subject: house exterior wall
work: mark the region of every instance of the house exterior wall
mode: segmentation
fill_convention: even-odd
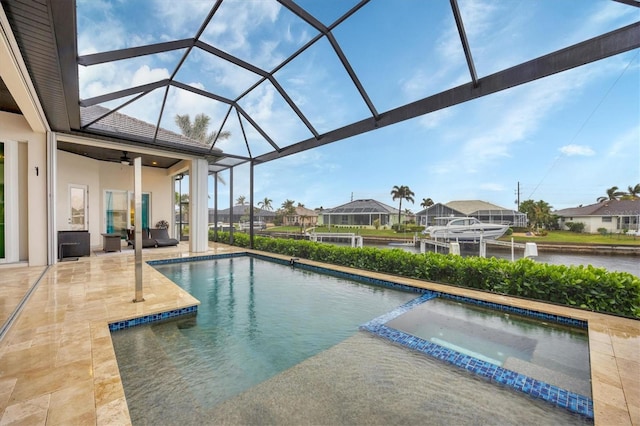
[[[12,161],[17,168],[18,182],[5,182],[5,186],[11,185],[17,189],[18,195],[17,201],[18,213],[7,226],[17,230],[17,240],[11,250],[16,250],[10,254],[14,261],[28,261],[30,266],[47,265],[47,189],[46,134],[33,132],[27,122],[22,115],[0,112],[0,141],[10,143],[17,143],[17,148],[12,156],[18,158],[7,158],[6,161]],[[35,167],[39,168],[36,176]]]
[[[573,217],[560,217],[560,228],[566,230],[569,228],[566,225],[567,222],[580,223],[585,223],[584,233],[598,233],[598,228],[604,228],[611,233],[617,233],[621,231],[625,224],[621,224],[622,218],[618,216],[575,216]],[[632,230],[635,226],[631,226]],[[633,220],[634,225],[635,225],[635,220]]]
[[[87,185],[88,189],[88,219],[89,231],[91,238],[90,243],[92,247],[100,247],[102,243],[102,234],[106,229],[106,221],[104,199],[105,190],[120,190],[133,191],[133,167],[115,163],[99,161],[58,150],[57,155],[57,189],[56,208],[57,215],[56,231],[70,229],[68,208],[69,184]],[[142,176],[142,191],[151,194],[149,223],[153,227],[160,219],[171,223],[171,217],[173,210],[173,197],[172,180],[165,170],[147,167],[143,167]],[[173,235],[171,228],[168,232]]]

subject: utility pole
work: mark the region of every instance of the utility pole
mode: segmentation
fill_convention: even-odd
[[[517,211],[519,211],[520,201],[520,184],[518,180],[517,184],[517,188],[516,193],[517,197],[516,201],[517,207]]]

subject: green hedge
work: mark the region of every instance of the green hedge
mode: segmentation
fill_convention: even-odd
[[[306,241],[254,236],[254,249],[338,265],[443,283],[571,306],[598,312],[609,313],[640,319],[640,279],[629,273],[609,271],[591,266],[570,266],[542,264],[529,259],[523,259],[513,262],[504,259],[454,256],[435,253],[415,254],[399,249],[354,248]],[[249,235],[234,233],[234,245],[249,248]],[[219,233],[218,241],[229,244],[229,233]]]

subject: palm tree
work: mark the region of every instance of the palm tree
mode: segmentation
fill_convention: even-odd
[[[551,212],[553,207],[546,202],[542,200],[536,202],[531,199],[523,201],[520,205],[520,212],[527,214],[530,226],[537,229],[541,226],[546,226],[551,225],[554,220],[554,218]]]
[[[606,194],[608,195],[604,196],[598,197],[597,202],[602,202],[612,200],[617,200],[622,196],[626,194],[622,191],[618,191],[619,188],[616,186],[614,186],[608,189],[607,188]]]
[[[272,211],[273,209],[272,204],[272,200],[267,197],[265,197],[264,200],[260,201],[257,203],[258,207],[259,207],[265,210]]]
[[[181,114],[176,114],[175,121],[184,136],[199,142],[208,147],[212,145],[215,141],[230,138],[231,133],[227,131],[220,132],[219,134],[215,131],[208,133],[208,128],[210,121],[210,117],[202,113],[196,115],[192,124],[189,114],[179,115]],[[224,185],[226,185],[226,183],[222,177],[216,172],[217,180]]]
[[[288,224],[286,220],[285,219],[289,216],[293,215],[295,212],[295,208],[294,203],[296,203],[292,200],[287,199],[287,200],[283,202],[281,206],[276,213],[276,218],[281,218],[282,220],[282,224],[286,225]]]
[[[210,117],[202,113],[196,115],[192,124],[189,114],[183,114],[185,115],[176,114],[175,121],[184,136],[199,142],[205,145],[210,146],[216,140],[226,139],[230,136],[230,132],[226,131],[219,133],[215,131],[208,133],[208,128],[210,121]]]
[[[421,205],[421,207],[426,209],[434,204],[433,200],[430,198],[423,198]]]
[[[640,183],[633,186],[628,186],[628,192],[623,197],[623,199],[628,199],[635,200],[640,198]]]
[[[235,205],[240,205],[244,206],[246,202],[246,197],[243,195],[242,195],[238,197],[236,201],[237,204]]]
[[[294,205],[296,203],[292,200],[287,199],[287,200],[282,203],[282,208],[286,216],[293,214],[295,211],[295,209]]]
[[[409,186],[397,186],[397,185],[392,188],[391,193],[393,200],[399,199],[398,227],[401,223],[402,205],[402,200],[404,199],[413,203],[414,203],[414,192],[410,190]]]

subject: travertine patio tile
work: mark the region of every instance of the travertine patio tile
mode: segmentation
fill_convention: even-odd
[[[132,303],[135,292],[133,254],[122,252],[81,258],[76,262],[66,262],[50,267],[24,309],[0,344],[0,424],[43,424],[48,417],[50,424],[72,424],[125,425],[131,423],[107,323],[196,304],[197,300],[144,263],[143,268],[145,303]],[[632,320],[520,299],[376,273],[366,273],[349,268],[335,267],[346,272],[363,274],[416,286],[585,320],[589,321],[589,339],[596,424],[640,424],[640,369],[639,365],[640,321]],[[175,249],[142,251],[144,260],[186,257],[190,255],[186,246],[182,244]],[[24,280],[34,282],[45,269],[20,268]],[[212,243],[208,254],[248,251]],[[0,277],[0,284],[9,283],[4,272]],[[301,259],[306,263],[318,265],[322,264]],[[12,285],[7,285],[0,290],[1,294]],[[65,400],[74,401],[70,406],[65,405]],[[18,285],[15,291],[25,291]],[[289,260],[287,256],[274,256]]]

